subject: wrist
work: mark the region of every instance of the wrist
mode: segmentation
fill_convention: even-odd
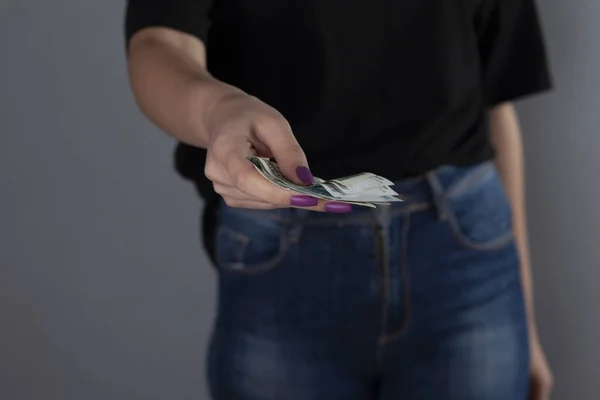
[[[214,127],[218,125],[221,118],[219,111],[225,100],[234,96],[239,96],[245,94],[241,90],[213,78],[208,78],[196,82],[191,86],[190,105],[190,115],[194,123],[194,131],[207,146],[211,139],[211,133],[215,131]]]

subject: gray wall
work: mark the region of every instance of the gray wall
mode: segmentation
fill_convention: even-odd
[[[545,23],[557,88],[552,94],[523,104],[520,108],[527,154],[528,208],[536,287],[538,317],[542,336],[557,380],[556,400],[594,400],[600,398],[600,283],[600,210],[598,206],[600,161],[600,47],[597,40],[600,36],[600,2],[596,0],[539,0]]]
[[[69,0],[41,1],[2,0],[0,7],[0,215],[0,400],[71,400],[204,399],[203,366],[204,348],[213,311],[214,279],[199,245],[198,220],[200,205],[192,189],[172,173],[171,141],[145,121],[136,109],[128,89],[123,52],[122,23],[123,1],[110,0],[94,1]]]
[[[191,188],[172,173],[171,142],[141,117],[128,92],[121,35],[122,1],[32,1],[4,0],[0,4],[0,322],[0,398],[4,400],[206,399],[203,377],[204,348],[213,315],[214,277],[198,244],[198,202]],[[537,285],[538,311],[543,338],[557,377],[556,400],[594,400],[600,392],[600,321],[597,309],[600,256],[600,212],[597,205],[600,138],[597,115],[600,105],[600,48],[592,38],[600,38],[600,4],[595,0],[544,0],[541,4],[559,89],[551,95],[521,105],[526,138],[531,233]]]

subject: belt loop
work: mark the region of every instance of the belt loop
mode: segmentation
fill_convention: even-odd
[[[448,215],[448,207],[445,195],[444,189],[435,171],[431,171],[426,174],[426,179],[430,187],[432,194],[434,205],[437,211],[439,220],[443,221],[447,219]]]
[[[391,207],[387,205],[376,206],[378,207],[372,211],[375,213],[375,219],[378,226],[385,230],[388,229],[391,223]]]

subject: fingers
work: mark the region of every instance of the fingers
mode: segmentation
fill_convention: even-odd
[[[309,199],[313,199],[317,201],[315,205],[308,205],[294,204],[294,198],[297,197],[308,197],[306,196],[294,196],[292,200],[292,206],[298,208],[307,209],[313,211],[332,213],[336,213],[340,214],[347,213],[352,211],[352,205],[345,203],[333,202],[324,200],[316,199],[309,197]]]
[[[252,197],[238,189],[232,186],[223,185],[215,182],[213,185],[216,192],[222,196],[227,204],[232,207],[250,208],[257,209],[275,209],[280,207],[271,203]],[[315,211],[335,213],[346,213],[352,211],[352,207],[348,204],[327,201],[304,195],[290,192],[289,204],[286,207],[300,208]]]
[[[226,169],[231,180],[232,185],[249,196],[256,199],[282,207],[290,206],[290,199],[293,194],[291,191],[279,187],[273,184],[263,177],[245,157],[235,156],[227,158],[226,165]]]
[[[277,205],[279,207],[300,207],[317,211],[323,211],[335,213],[346,213],[352,211],[351,205],[344,203],[331,202],[317,199],[313,197],[299,194],[290,190],[281,188],[268,181],[257,172],[249,161],[243,160],[249,167],[244,167],[242,172],[235,176],[235,186],[247,195],[251,197],[259,199],[265,202]]]
[[[209,153],[205,169],[205,174],[213,183],[217,192],[223,196],[231,196],[236,198],[269,203],[282,207],[289,206],[291,192],[272,184],[262,177],[260,174],[246,158],[247,149],[243,148],[236,149],[234,148],[223,152],[223,154],[217,154],[215,158]]]
[[[281,207],[289,207],[292,202],[291,198],[295,194],[290,191],[274,185],[263,177],[246,158],[247,149],[238,145],[238,150],[231,145],[230,148],[221,150],[214,155],[209,153],[205,168],[205,175],[213,182],[214,190],[229,202],[257,202],[271,204],[274,208]]]
[[[314,178],[308,167],[308,163],[304,152],[294,136],[288,123],[282,118],[263,121],[257,125],[257,132],[259,137],[267,146],[276,160],[283,174],[291,181],[297,184],[306,185],[310,185],[314,184]]]
[[[251,196],[243,192],[237,188],[233,186],[226,185],[218,183],[213,183],[213,187],[216,193],[220,195],[225,199],[231,201],[227,201],[228,205],[231,202],[252,202],[270,204],[275,208],[277,207],[276,205]]]
[[[309,196],[299,195],[292,195],[290,199],[290,205],[286,207],[303,209],[320,212],[339,213],[346,213],[351,211],[352,207],[348,204],[324,201]],[[235,188],[221,189],[217,191],[223,193],[229,193],[222,196],[228,206],[232,207],[265,210],[269,210],[283,208],[273,204],[258,200],[254,200]]]
[[[239,200],[232,198],[224,197],[224,201],[228,206],[236,208],[243,208],[259,210],[271,210],[279,208],[272,204],[262,202],[250,201]]]
[[[529,396],[529,400],[550,400],[553,387],[553,381],[551,375],[546,376],[534,376],[531,381],[530,388]]]
[[[552,387],[552,383],[549,381],[544,381],[540,386],[540,400],[550,400],[551,396]]]
[[[348,204],[321,200],[285,189],[277,186],[265,179],[241,153],[232,151],[229,155],[224,157],[226,165],[222,166],[218,161],[209,156],[205,170],[205,174],[213,183],[215,191],[223,197],[228,205],[236,207],[264,209],[270,209],[288,207],[293,207],[335,213],[346,213],[352,211],[352,207]]]

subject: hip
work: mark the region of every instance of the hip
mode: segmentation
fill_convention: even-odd
[[[326,214],[297,209],[254,211],[220,207],[215,251],[219,283],[219,309],[217,326],[220,332],[260,332],[259,337],[320,338],[327,341],[343,339],[344,345],[351,347],[374,343],[386,344],[406,335],[409,342],[443,337],[447,331],[469,331],[478,325],[494,331],[522,329],[525,320],[517,251],[512,235],[511,210],[497,172],[491,163],[471,167],[443,167],[419,177],[397,183],[395,189],[406,201],[400,204],[376,209],[360,209],[348,214]]]

